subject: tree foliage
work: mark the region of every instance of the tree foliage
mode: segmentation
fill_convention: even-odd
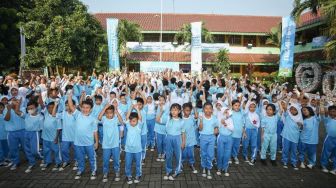
[[[191,44],[192,35],[191,28],[191,24],[184,24],[178,33],[176,33],[174,37],[174,41],[178,42],[180,44],[187,42],[190,44]],[[205,27],[204,23],[202,23],[202,30],[201,32],[202,36],[202,40],[204,40],[204,42],[210,43],[214,42],[214,39],[212,35]]]
[[[282,25],[280,22],[279,25],[276,27],[271,28],[271,30],[269,34],[269,36],[266,41],[266,44],[275,46],[279,48],[281,47],[282,30]]]
[[[7,73],[13,71],[18,71],[19,67],[20,47],[20,32],[18,24],[22,19],[19,13],[24,11],[25,9],[30,7],[31,0],[16,0],[11,1],[7,0],[8,1],[0,1],[0,57],[1,61],[0,65],[0,69],[2,73]]]
[[[214,66],[216,72],[221,72],[223,74],[228,74],[230,69],[230,64],[229,55],[228,57],[229,51],[226,49],[221,49],[217,54],[216,56],[217,60]]]
[[[20,23],[23,26],[27,40],[27,51],[26,58],[27,66],[32,67],[50,66],[77,67],[89,69],[95,68],[95,65],[98,59],[102,44],[106,43],[105,33],[97,20],[92,15],[87,12],[87,8],[78,0],[34,0],[32,8],[21,15],[26,19]]]
[[[136,23],[125,20],[120,20],[118,24],[118,47],[120,59],[122,62],[122,67],[123,65],[126,69],[127,67],[127,56],[130,52],[130,51],[127,47],[127,42],[132,41],[142,42],[143,41],[143,37],[140,26],[137,24]]]

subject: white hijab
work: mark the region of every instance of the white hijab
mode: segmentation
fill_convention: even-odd
[[[299,105],[297,103],[293,103],[289,106],[288,107],[288,113],[290,117],[294,122],[303,124],[303,119],[301,111]],[[290,111],[291,106],[292,107],[294,108],[298,111],[297,115],[294,116]]]
[[[253,104],[257,107],[256,103],[254,102],[248,102],[247,107],[248,112],[247,112],[249,120],[250,120],[251,124],[257,128],[261,127],[260,126],[260,120],[259,115],[255,112],[257,111],[251,112],[249,109],[250,105]]]

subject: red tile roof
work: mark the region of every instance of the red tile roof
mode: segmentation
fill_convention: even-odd
[[[251,16],[229,15],[205,14],[163,14],[163,31],[178,31],[182,26],[184,24],[190,23],[196,21],[204,21],[207,29],[212,32],[233,32],[256,33],[269,33],[271,28],[276,26],[281,21],[281,17],[261,16]],[[98,13],[93,15],[97,18],[104,28],[106,28],[106,18],[115,18],[128,20],[139,24],[144,31],[160,31],[160,13]]]
[[[274,63],[278,62],[279,58],[279,55],[269,54],[235,54],[231,53],[230,55],[229,53],[229,58],[232,63]],[[191,53],[189,52],[163,52],[162,55],[162,61],[184,62],[190,62],[191,60]],[[130,60],[143,61],[159,61],[159,52],[131,52],[133,53],[129,54],[127,58]],[[202,56],[202,61],[205,62],[215,62],[216,58],[214,53],[203,53]]]

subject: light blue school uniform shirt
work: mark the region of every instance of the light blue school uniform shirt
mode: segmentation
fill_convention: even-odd
[[[34,116],[32,115],[26,114],[25,117],[25,130],[28,131],[40,131],[43,127],[44,122],[44,118],[42,114],[38,114]]]
[[[169,116],[169,115],[168,111],[164,111],[161,117],[161,121],[160,123],[156,122],[155,121],[154,131],[159,134],[166,134],[166,126],[165,126],[168,120]],[[160,109],[157,109],[157,113],[155,114],[159,114],[160,113]]]
[[[23,114],[21,118],[21,116],[17,115],[13,109],[11,109],[10,114],[10,119],[9,121],[5,121],[5,130],[8,132],[13,131],[24,130],[25,128],[25,123],[23,117],[24,116]],[[6,116],[8,110],[6,108],[3,113],[5,117],[5,114]],[[21,112],[23,112],[26,110],[22,109],[21,108]]]
[[[96,118],[93,117],[89,115],[90,116],[84,116],[81,112],[76,110],[74,113],[74,114],[76,121],[75,126],[75,130],[74,145],[79,146],[92,146],[94,143],[94,133],[97,132],[97,123],[98,125]]]
[[[248,115],[249,114],[245,114],[244,116],[245,128],[248,129],[259,129],[253,125]]]
[[[49,114],[47,110],[45,110],[44,113],[44,121],[42,131],[42,139],[46,141],[54,141],[56,137],[57,133],[58,130],[61,129],[61,125],[59,119],[58,119],[50,114]]]
[[[217,93],[222,93],[222,95],[225,91],[225,87],[218,87],[217,89]]]
[[[280,118],[278,114],[276,114],[272,116],[262,116],[261,121],[261,127],[264,128],[264,133],[267,134],[276,134],[277,132],[277,124]]]
[[[209,93],[212,95],[216,93],[217,93],[217,88],[219,87],[215,86],[211,86],[209,90]]]
[[[141,137],[142,128],[143,124],[139,122],[135,127],[133,127],[127,122],[126,124],[127,134],[126,138],[125,151],[129,153],[137,153],[142,152]]]
[[[74,142],[75,132],[76,121],[74,113],[71,114],[66,111],[61,112],[63,113],[58,114],[58,118],[61,119],[62,135],[62,141],[70,142]]]
[[[90,115],[97,119],[100,113],[104,108],[104,105],[103,104],[99,105],[96,105],[96,103],[93,107]]]
[[[325,126],[327,135],[331,137],[335,137],[336,139],[336,119],[333,119],[329,117],[322,116]]]
[[[214,134],[214,129],[217,128],[218,128],[219,122],[218,124],[218,120],[213,114],[210,119],[207,119],[207,118],[203,116],[203,127],[202,131],[198,132],[201,134],[206,135],[210,135]],[[200,120],[198,123],[198,127],[200,122]]]
[[[7,140],[7,131],[5,130],[5,126],[4,115],[2,114],[0,114],[0,140]]]
[[[184,122],[184,126],[186,138],[186,146],[192,146],[197,145],[196,133],[197,129],[196,120],[193,115],[191,115],[187,118],[183,117]]]
[[[111,119],[106,118],[106,116],[103,116],[102,118],[103,130],[103,140],[102,147],[103,149],[107,149],[119,147],[119,140],[120,136],[119,125],[118,127],[119,121],[115,114],[114,117]]]
[[[146,120],[151,120],[155,119],[156,115],[155,110],[155,105],[154,107],[154,111],[152,113],[148,113],[149,111],[148,110],[149,106],[147,105],[145,105],[144,109],[146,113]]]
[[[169,119],[166,125],[166,129],[167,135],[177,136],[180,135],[185,132],[184,123],[185,122],[181,119],[177,119],[169,118]]]
[[[233,138],[241,138],[242,136],[243,130],[245,123],[245,121],[243,113],[240,110],[239,112],[233,111],[232,114],[231,118],[232,118],[234,126],[234,129],[232,135]]]
[[[130,106],[129,103],[123,104],[124,103],[119,103],[118,108],[120,111],[121,109],[121,115],[124,120],[126,119],[126,116]]]
[[[283,130],[281,134],[282,137],[292,142],[297,143],[299,142],[300,132],[300,130],[296,122],[294,122],[288,114],[286,111],[284,114],[283,113],[285,119],[284,121],[284,125]]]
[[[232,131],[230,130],[226,127],[224,127],[224,125],[220,123],[220,120],[219,122],[219,134],[221,135],[228,136],[232,135]]]
[[[60,99],[60,103],[58,104],[58,108],[57,112],[59,113],[65,111],[65,104],[68,99],[68,96],[66,95],[64,96]],[[75,104],[73,105],[77,105],[79,104],[78,99],[77,97],[73,95],[72,98],[74,102],[75,100]]]
[[[303,128],[300,135],[300,139],[302,143],[311,144],[318,144],[318,142],[319,134],[318,136],[319,130],[320,118],[317,116],[313,116],[311,117],[303,120]]]

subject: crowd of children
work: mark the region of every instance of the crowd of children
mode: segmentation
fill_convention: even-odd
[[[6,166],[11,170],[16,170],[22,161],[21,150],[23,150],[28,163],[26,174],[36,170],[38,161],[42,171],[52,166],[52,171],[62,171],[71,165],[76,172],[75,179],[80,179],[85,170],[85,161],[89,160],[92,181],[97,177],[97,149],[102,149],[102,162],[103,183],[111,176],[109,164],[113,165],[114,181],[121,181],[121,161],[125,161],[125,175],[128,184],[140,183],[142,174],[142,167],[146,160],[146,150],[156,151],[157,162],[165,162],[165,171],[164,180],[174,180],[188,165],[193,173],[198,173],[194,151],[196,147],[200,149],[200,171],[203,177],[213,179],[212,169],[214,164],[217,176],[229,176],[229,165],[239,165],[239,156],[251,166],[255,165],[259,156],[261,164],[268,165],[266,157],[269,153],[271,165],[276,166],[276,154],[281,152],[281,163],[284,168],[291,166],[295,171],[299,168],[312,168],[316,167],[317,146],[319,139],[319,124],[324,125],[326,129],[320,163],[323,171],[336,175],[336,102],[323,96],[307,94],[295,87],[291,90],[288,84],[272,84],[266,87],[260,83],[250,83],[246,78],[233,79],[228,76],[220,77],[211,77],[205,71],[199,76],[166,70],[162,72],[151,73],[131,72],[127,73],[99,74],[94,73],[85,80],[81,76],[65,75],[50,78],[32,75],[30,80],[19,80],[9,76],[0,79],[0,166]],[[132,165],[135,165],[135,176],[132,175]],[[121,152],[125,152],[124,158],[121,158]],[[333,163],[329,169],[330,160]]]

